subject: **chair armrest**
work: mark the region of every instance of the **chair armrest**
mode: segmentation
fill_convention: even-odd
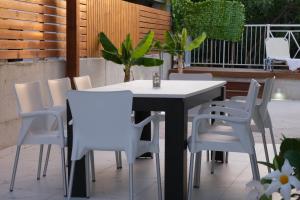
[[[211,114],[212,112],[219,113],[223,113],[231,115],[232,117],[236,117],[247,118],[249,115],[250,114],[245,111],[241,109],[229,107],[214,106],[212,107],[207,108],[201,113],[204,114]]]
[[[142,128],[146,125],[152,121],[157,120],[159,120],[159,116],[156,112],[155,114],[148,117],[142,121],[137,124],[133,124],[134,127],[137,128]]]
[[[193,124],[196,124],[202,120],[207,119],[211,119],[220,120],[233,123],[244,123],[248,121],[248,118],[244,117],[228,116],[223,115],[209,114],[203,114],[196,116],[193,120]]]
[[[62,132],[62,136],[64,131],[64,130],[62,114],[60,111],[50,110],[41,110],[32,112],[25,113],[21,113],[20,116],[25,119],[29,118],[33,119],[42,116],[51,116],[55,117],[58,123],[58,130]]]
[[[205,108],[212,106],[226,107],[239,109],[243,109],[246,105],[246,103],[244,102],[240,102],[232,100],[228,100],[224,101],[212,101],[205,104],[202,106]]]
[[[20,116],[26,118],[32,118],[40,116],[44,116],[51,115],[58,118],[61,118],[61,112],[53,110],[41,110],[32,112],[25,113],[21,113]]]

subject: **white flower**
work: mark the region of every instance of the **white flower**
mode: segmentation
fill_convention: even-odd
[[[259,200],[260,198],[264,193],[264,186],[258,181],[253,180],[246,184],[246,188],[248,192],[246,199],[249,200]]]
[[[273,193],[278,191],[280,188],[280,192],[284,200],[288,200],[290,199],[292,186],[294,186],[298,191],[300,188],[300,182],[296,177],[292,175],[294,171],[288,160],[285,160],[284,164],[282,167],[281,172],[278,170],[272,172],[265,177],[265,179],[270,179],[273,181],[272,182],[266,191],[265,194],[269,196]]]

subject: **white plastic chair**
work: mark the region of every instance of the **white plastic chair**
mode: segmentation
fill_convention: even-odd
[[[87,76],[75,77],[73,78],[76,89],[77,90],[83,90],[90,89],[92,88],[91,79],[90,81],[90,76],[86,75]]]
[[[40,145],[40,150],[38,168],[37,178],[39,181],[40,177],[41,168],[43,149],[43,145],[46,144],[58,145],[61,149],[62,169],[63,184],[66,195],[67,193],[67,186],[65,166],[65,158],[64,145],[65,147],[64,130],[63,121],[61,111],[57,110],[46,109],[43,105],[39,82],[31,82],[33,83],[15,84],[15,89],[18,105],[18,111],[21,118],[21,126],[17,144],[17,149],[14,163],[12,176],[10,188],[10,191],[13,191],[16,174],[21,147],[21,146],[25,144],[36,145],[36,144]],[[57,121],[56,129],[53,128],[54,122]]]
[[[188,198],[189,200],[191,199],[193,180],[195,154],[197,154],[197,158],[200,166],[196,166],[196,170],[194,179],[200,182],[201,151],[205,150],[235,152],[245,153],[249,154],[252,168],[253,177],[255,180],[259,180],[259,173],[254,145],[255,145],[250,125],[252,115],[254,111],[257,96],[260,86],[256,80],[252,80],[244,109],[236,109],[227,107],[215,106],[210,107],[204,110],[202,114],[195,117],[192,126],[192,135],[188,140],[188,146],[191,153],[190,164]],[[217,120],[212,126],[208,121],[212,119]],[[218,120],[222,122],[222,124],[217,124]],[[221,115],[221,113],[225,113],[227,115]],[[222,125],[226,122],[226,126]]]
[[[87,76],[75,77],[73,78],[74,82],[76,89],[76,90],[80,91],[90,89],[92,89],[92,85],[91,81],[90,76],[86,75]],[[122,157],[121,152],[117,152],[116,150],[115,154],[117,169],[121,169],[122,167]],[[94,169],[94,157],[93,152],[91,152],[91,156],[92,168]],[[92,170],[92,171],[93,181],[95,181],[95,179],[94,170]]]
[[[274,136],[273,130],[272,123],[268,109],[268,104],[271,100],[272,93],[275,79],[275,77],[268,79],[266,79],[263,92],[262,99],[257,99],[256,104],[255,110],[253,116],[253,120],[255,124],[259,131],[262,135],[263,142],[266,159],[267,162],[269,162],[269,158],[267,146],[265,133],[265,129],[269,129],[270,134],[273,147],[274,154],[277,155],[277,153]],[[238,96],[230,98],[232,103],[229,103],[228,106],[238,107],[242,107],[244,105],[239,103],[241,102],[245,102],[245,97],[243,96]]]
[[[66,78],[57,79],[53,80],[48,80],[49,95],[51,100],[51,105],[54,109],[57,108],[61,108],[62,112],[62,116],[64,123],[64,127],[65,127],[67,122],[66,115],[66,98],[67,92],[71,90],[71,84],[70,79],[66,77]],[[50,143],[47,150],[45,163],[43,173],[43,177],[47,176],[46,175],[48,165],[51,149],[51,145]]]
[[[159,150],[159,117],[156,115],[152,115],[136,125],[132,123],[131,117],[133,94],[129,91],[105,92],[72,91],[68,93],[68,98],[73,118],[73,139],[72,162],[68,194],[68,200],[71,194],[76,160],[81,159],[85,154],[87,161],[89,156],[89,152],[93,150],[112,151],[124,151],[127,157],[127,161],[129,165],[129,182],[130,200],[133,200],[133,164],[136,158],[137,157],[147,152],[153,152],[156,156],[157,175],[159,198],[161,200],[161,184],[160,173]],[[142,133],[143,127],[152,121],[154,125],[153,133],[153,137],[151,141],[141,141],[140,138]],[[87,179],[86,183],[89,183],[89,174],[87,170],[86,175]],[[87,196],[89,196],[89,184],[87,184]]]

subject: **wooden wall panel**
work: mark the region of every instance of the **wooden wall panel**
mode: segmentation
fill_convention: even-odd
[[[105,32],[116,46],[120,46],[121,42],[125,39],[126,35],[130,33],[134,44],[136,45],[140,39],[150,30],[153,30],[156,34],[156,40],[163,40],[163,34],[166,30],[170,30],[171,24],[171,18],[170,13],[163,11],[135,4],[120,0],[87,0],[87,53],[88,57],[100,57],[100,48],[98,42],[98,35],[101,31]]]
[[[0,59],[19,59],[36,58],[59,57],[65,56],[66,42],[66,0],[0,0]],[[87,57],[87,0],[80,0],[80,49],[82,53],[82,57]]]

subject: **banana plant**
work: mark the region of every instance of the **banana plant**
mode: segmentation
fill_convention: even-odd
[[[177,56],[178,60],[178,65],[179,69],[184,67],[184,62],[183,62],[185,51],[191,51],[196,48],[197,48],[205,41],[206,37],[207,37],[205,32],[204,32],[193,40],[192,42],[189,42],[188,37],[187,29],[183,28],[181,33],[177,32],[173,33],[169,31],[165,32],[164,39],[164,43],[162,44],[158,41],[155,45],[155,47],[161,50],[169,53],[174,56]]]
[[[145,36],[138,44],[134,49],[133,47],[132,40],[130,34],[128,34],[125,40],[121,44],[120,48],[115,47],[108,37],[103,32],[99,33],[98,38],[103,48],[102,55],[105,59],[124,66],[125,77],[124,78],[124,82],[130,81],[130,70],[133,65],[149,67],[155,66],[159,66],[163,64],[163,60],[154,58],[148,58],[144,56],[150,52],[153,46],[154,32],[150,31]]]

